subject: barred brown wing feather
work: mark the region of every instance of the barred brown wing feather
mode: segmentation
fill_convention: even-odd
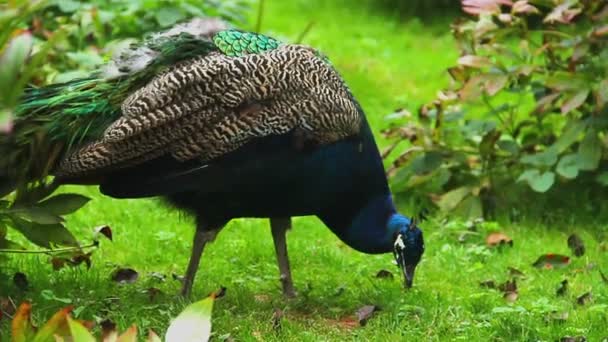
[[[122,105],[123,116],[108,128],[103,138],[72,153],[61,164],[56,174],[69,177],[127,167],[168,153],[183,161],[196,158],[205,161],[235,150],[254,138],[286,133],[293,129],[302,130],[319,144],[330,143],[357,133],[361,120],[358,108],[344,82],[333,68],[317,56],[312,49],[297,45],[285,45],[262,54],[235,57],[213,54],[178,64],[129,96]]]

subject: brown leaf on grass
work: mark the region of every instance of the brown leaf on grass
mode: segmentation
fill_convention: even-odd
[[[371,318],[376,311],[379,311],[379,307],[375,305],[366,305],[357,310],[356,315],[360,326],[365,326],[370,318]]]
[[[496,284],[494,280],[485,280],[480,282],[480,286],[483,287],[492,289],[496,288]]]
[[[562,296],[567,292],[568,288],[568,280],[566,279],[562,281],[560,286],[556,291],[556,295],[558,296]]]
[[[587,342],[587,340],[585,336],[565,336],[560,339],[560,342]]]
[[[567,266],[570,262],[570,258],[568,256],[550,253],[539,256],[540,257],[533,263],[533,267],[550,269],[563,267]]]
[[[507,280],[505,283],[498,285],[498,289],[503,292],[503,298],[509,302],[513,302],[517,300],[518,296],[518,291],[516,282],[515,278],[511,280]]]
[[[29,287],[29,283],[25,274],[21,272],[16,272],[13,277],[13,282],[18,289],[23,291],[27,291]]]
[[[379,271],[378,271],[376,275],[376,278],[387,279],[393,279],[394,277],[393,273],[390,272],[390,271],[383,269]]]
[[[579,257],[585,254],[585,246],[583,241],[578,235],[574,233],[569,236],[567,240],[568,247],[569,247],[575,256]]]
[[[539,10],[534,6],[529,4],[527,0],[519,0],[514,3],[512,7],[512,13],[518,14],[519,13],[527,13],[525,14],[539,13]]]
[[[283,311],[280,309],[276,308],[274,311],[272,318],[272,327],[273,331],[278,332],[281,330],[281,321],[284,315]]]
[[[115,270],[112,275],[112,280],[119,283],[129,283],[127,284],[134,283],[138,278],[138,274],[134,269],[128,268],[122,268]]]
[[[592,295],[591,292],[587,292],[577,297],[577,304],[582,305],[588,304],[592,299]]]
[[[102,226],[95,229],[95,236],[101,235],[105,236],[108,240],[113,241],[113,237],[111,228],[109,226],[105,225],[106,226]]]
[[[115,323],[109,319],[105,319],[100,322],[101,332],[102,332],[101,339],[103,341],[115,341],[118,336],[118,334],[117,327]]]
[[[268,295],[264,294],[257,294],[255,295],[254,296],[254,300],[259,303],[265,303],[270,302],[271,298]]]
[[[521,271],[513,267],[508,267],[508,271],[509,275],[513,277],[517,277],[524,278],[525,276],[525,274]]]
[[[490,247],[498,246],[507,244],[511,246],[513,245],[513,242],[511,238],[503,233],[499,232],[495,232],[490,234],[486,237],[486,244]]]
[[[517,287],[516,280],[514,279],[510,280],[507,280],[506,282],[499,285],[498,284],[498,289],[503,292],[515,292],[517,291]]]
[[[152,301],[159,295],[163,292],[159,289],[155,287],[151,287],[147,289],[146,292],[148,295],[149,300]]]
[[[518,292],[514,291],[516,292],[506,292],[503,294],[503,298],[507,301],[513,303],[511,302],[515,302],[518,298]]]
[[[567,311],[561,312],[555,311],[550,312],[545,318],[546,323],[557,322],[563,322],[567,321],[569,317],[569,313]]]

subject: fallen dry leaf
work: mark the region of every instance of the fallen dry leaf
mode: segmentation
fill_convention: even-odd
[[[568,246],[571,250],[574,255],[578,257],[582,256],[585,252],[585,248],[584,243],[580,237],[576,234],[572,234],[568,237],[567,242]]]
[[[150,301],[153,301],[158,295],[162,294],[162,291],[159,289],[155,287],[151,287],[147,289],[146,292],[148,295]]]
[[[554,310],[545,317],[545,321],[549,323],[550,322],[563,322],[567,321],[569,317],[569,313],[567,311],[561,312],[555,311]]]
[[[584,305],[588,303],[592,300],[592,296],[591,292],[587,292],[581,295],[582,296],[577,297],[577,303],[580,305]]]
[[[282,310],[277,308],[274,312],[272,318],[272,325],[273,331],[277,332],[281,330],[281,321],[284,315],[283,311]]]
[[[489,288],[493,289],[496,288],[496,285],[494,280],[485,280],[479,283],[481,287]]]
[[[508,271],[509,275],[513,277],[517,277],[524,278],[525,276],[525,274],[521,271],[513,267],[508,267]]]
[[[511,303],[516,301],[518,297],[518,292],[514,291],[514,292],[509,291],[511,292],[505,292],[503,296],[503,297],[506,301],[511,302]]]
[[[108,240],[113,241],[113,237],[111,228],[109,226],[105,225],[106,226],[102,226],[95,229],[95,240],[98,235],[102,235],[108,239]]]
[[[550,269],[559,267],[563,267],[567,266],[570,262],[570,258],[568,256],[556,254],[549,253],[549,254],[542,255],[533,263],[533,267]]]
[[[585,342],[587,341],[586,337],[582,336],[573,336],[575,337],[569,336],[565,336],[560,339],[560,342]]]
[[[568,280],[566,279],[564,279],[561,283],[560,287],[556,290],[556,295],[558,296],[562,296],[567,292],[568,288]]]
[[[376,311],[379,311],[379,308],[375,305],[368,305],[361,307],[356,313],[356,314],[359,324],[364,327],[367,323],[367,322],[372,316]]]
[[[138,278],[138,274],[134,269],[128,268],[120,268],[115,271],[112,275],[112,280],[117,282],[120,283],[129,283],[127,284],[134,283]]]
[[[511,238],[503,233],[497,232],[489,234],[486,238],[486,244],[491,247],[503,245],[508,244],[509,246],[513,246],[513,242]]]
[[[254,300],[259,303],[265,303],[270,302],[271,298],[268,295],[264,294],[257,294],[255,295],[254,296]]]
[[[390,271],[383,269],[377,272],[379,273],[376,274],[376,278],[387,279],[393,279],[394,277],[393,273],[390,272]]]

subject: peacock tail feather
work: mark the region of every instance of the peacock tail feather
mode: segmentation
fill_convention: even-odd
[[[252,53],[259,53],[276,48],[280,42],[266,36],[232,30],[225,30],[210,34],[206,32],[191,33],[189,26],[181,30],[172,29],[168,32],[154,35],[137,45],[133,45],[126,51],[89,77],[37,88],[28,88],[15,111],[14,127],[11,133],[0,136],[0,179],[4,182],[10,181],[16,186],[43,179],[51,173],[62,157],[68,154],[76,147],[101,138],[105,130],[122,115],[121,104],[131,94],[148,83],[157,75],[179,63],[217,51],[230,56],[240,56]]]
[[[141,44],[133,46],[89,77],[39,88],[28,89],[18,108],[13,132],[0,137],[0,182],[13,181],[17,188],[44,179],[51,174],[63,180],[89,179],[143,163],[161,156],[168,156],[179,162],[194,160],[204,162],[234,151],[252,139],[284,134],[295,130],[300,140],[317,145],[334,142],[357,133],[362,120],[359,107],[339,74],[319,51],[305,46],[285,44],[264,35],[228,29],[210,32],[186,25],[147,38]]]

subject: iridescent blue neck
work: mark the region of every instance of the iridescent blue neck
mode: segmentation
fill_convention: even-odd
[[[401,227],[409,225],[409,219],[401,214],[397,213],[390,194],[383,194],[372,198],[359,210],[353,213],[349,219],[335,219],[322,217],[323,220],[334,233],[343,241],[351,247],[362,252],[375,254],[378,253],[386,253],[392,251],[393,247],[395,233]]]

